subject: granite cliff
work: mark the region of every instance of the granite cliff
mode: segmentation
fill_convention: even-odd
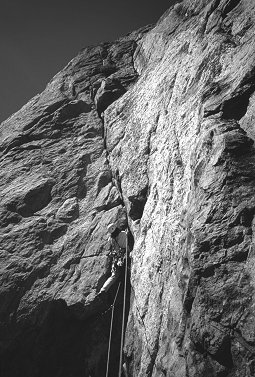
[[[95,297],[109,274],[110,268],[107,224],[115,221],[122,230],[128,227],[130,252],[124,357],[129,377],[225,377],[248,377],[255,375],[255,271],[255,148],[255,3],[251,0],[183,0],[170,8],[155,25],[146,27],[116,41],[86,48],[52,79],[46,89],[0,126],[1,179],[0,314],[0,374],[4,377],[38,377],[105,376],[111,305],[118,287],[113,287],[104,302]],[[116,305],[109,376],[117,376],[123,299],[122,287]]]

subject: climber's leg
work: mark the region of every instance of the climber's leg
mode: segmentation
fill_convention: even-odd
[[[122,372],[123,377],[128,377],[127,368],[126,362],[124,362],[122,366],[122,371],[123,373]]]
[[[120,268],[117,268],[113,270],[111,276],[107,279],[100,291],[99,294],[105,292],[107,292],[111,286],[115,283],[118,278],[120,274]]]

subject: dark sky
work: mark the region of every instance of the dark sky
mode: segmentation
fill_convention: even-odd
[[[91,0],[1,0],[0,19],[0,45],[1,49],[0,72],[0,122],[17,110],[36,94],[42,91],[50,79],[70,61],[82,47],[104,41],[111,41],[140,27],[157,21],[164,12],[171,5],[171,0]]]

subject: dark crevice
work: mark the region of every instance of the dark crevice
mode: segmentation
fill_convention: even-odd
[[[223,19],[227,17],[228,13],[229,13],[239,4],[241,0],[229,0],[224,9],[223,8],[222,17]]]
[[[233,366],[233,360],[231,350],[231,339],[229,335],[226,335],[223,340],[216,352],[215,354],[211,355],[211,357],[217,361],[219,363],[229,369],[231,369]]]
[[[148,185],[141,190],[141,191],[134,195],[128,197],[128,199],[130,203],[130,207],[129,214],[130,218],[134,221],[142,218],[143,213],[145,205],[147,201],[148,191]]]
[[[125,209],[125,204],[123,199],[123,195],[121,185],[121,178],[119,174],[119,170],[117,168],[115,172],[114,173],[110,164],[109,157],[109,152],[107,146],[107,135],[104,118],[102,115],[99,115],[100,120],[101,118],[102,123],[102,127],[103,133],[102,138],[103,136],[103,142],[104,148],[106,155],[106,160],[108,167],[109,170],[111,174],[111,179],[113,186],[115,186],[117,189],[120,199],[118,202],[118,205],[122,205]],[[108,205],[109,209],[111,208]]]
[[[246,227],[251,227],[253,219],[255,215],[255,207],[244,207],[238,212],[235,218],[232,222],[229,223],[229,227],[231,228],[240,224]]]
[[[214,276],[215,272],[215,268],[219,267],[221,265],[219,264],[208,264],[208,265],[203,267],[199,272],[199,276],[204,278],[208,278]]]
[[[78,174],[79,178],[78,183],[76,195],[78,199],[82,199],[86,197],[87,193],[87,187],[84,182],[84,178],[86,177],[87,173],[88,166],[91,164],[91,158],[90,154],[85,154],[80,158],[80,162],[78,166]]]
[[[234,255],[229,258],[228,259],[227,261],[237,262],[242,263],[242,262],[246,262],[249,254],[249,250],[245,249],[247,250],[243,249],[245,250],[240,250],[234,254]]]
[[[94,96],[94,101],[99,115],[101,115],[109,106],[123,95],[126,91],[126,90],[122,85],[120,81],[116,79],[105,79],[100,82],[100,86],[96,91],[96,92]]]
[[[254,90],[254,88],[251,88],[253,89],[248,91],[244,93],[243,93],[236,97],[232,98],[229,100],[224,102],[222,106],[222,118],[225,119],[231,119],[240,120],[246,113],[249,102],[250,97]]]
[[[92,108],[91,105],[81,100],[77,101],[70,102],[66,104],[58,110],[54,116],[54,121],[59,122],[64,122],[71,119],[79,117],[82,113],[86,113],[90,112]]]
[[[250,85],[250,86],[247,90],[242,92],[241,89],[239,94],[233,94],[232,98],[223,102],[222,104],[217,104],[210,106],[207,105],[204,109],[204,118],[205,118],[219,114],[219,117],[226,120],[234,120],[238,121],[244,117],[247,111],[248,106],[251,95],[255,92],[255,82],[254,85]],[[219,93],[215,93],[216,95]]]
[[[194,275],[193,277],[192,274],[189,278],[189,279],[186,290],[183,300],[183,307],[186,314],[189,315],[191,312],[193,304],[196,294],[198,284],[198,280],[196,276]]]
[[[113,176],[115,180],[115,182],[114,183],[118,190],[122,199],[123,202],[123,196],[121,184],[121,178],[119,172],[119,171],[117,168]]]
[[[233,93],[231,98],[223,103],[221,107],[222,113],[222,119],[232,119],[239,120],[246,114],[247,108],[249,104],[249,100],[251,96],[255,90],[255,66],[250,71],[249,70],[241,81],[237,89]]]

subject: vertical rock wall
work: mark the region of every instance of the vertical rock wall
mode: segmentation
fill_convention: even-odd
[[[110,320],[110,307],[116,291],[115,286],[104,301],[97,299],[97,294],[110,273],[111,263],[108,255],[110,248],[106,225],[116,221],[121,228],[125,228],[127,223],[126,211],[107,157],[103,121],[101,115],[102,110],[126,91],[137,80],[137,73],[133,65],[133,56],[137,41],[148,28],[145,28],[113,43],[104,43],[98,46],[86,48],[52,79],[42,94],[38,95],[20,110],[1,125],[0,165],[1,204],[0,209],[1,232],[0,237],[0,375],[4,377],[69,376],[105,376]],[[122,300],[121,293],[117,299],[111,359],[110,374],[116,375],[118,367],[120,332],[120,318]]]
[[[0,370],[3,377],[44,376],[104,376],[110,320],[109,308],[114,298],[116,287],[112,288],[106,301],[98,301],[96,294],[109,275],[110,265],[106,226],[115,220],[124,229],[128,224],[134,243],[130,256],[131,286],[124,358],[129,376],[136,377],[204,377],[217,376],[246,377],[255,375],[254,270],[255,158],[254,140],[255,40],[255,6],[252,0],[184,0],[171,7],[153,28],[145,28],[115,42],[85,49],[61,72],[55,76],[44,92],[33,99],[24,107],[1,125],[1,220],[0,351],[1,355]],[[116,377],[119,352],[121,293],[117,302],[110,375]]]
[[[135,53],[135,66],[140,75],[138,83],[106,111],[107,146],[110,164],[119,173],[122,191],[129,218],[129,225],[134,235],[135,245],[131,255],[132,264],[131,281],[132,288],[131,305],[126,335],[126,358],[130,376],[197,376],[254,376],[255,351],[254,286],[254,193],[255,181],[254,119],[255,7],[253,1],[183,1],[170,9],[153,29],[142,38]]]

